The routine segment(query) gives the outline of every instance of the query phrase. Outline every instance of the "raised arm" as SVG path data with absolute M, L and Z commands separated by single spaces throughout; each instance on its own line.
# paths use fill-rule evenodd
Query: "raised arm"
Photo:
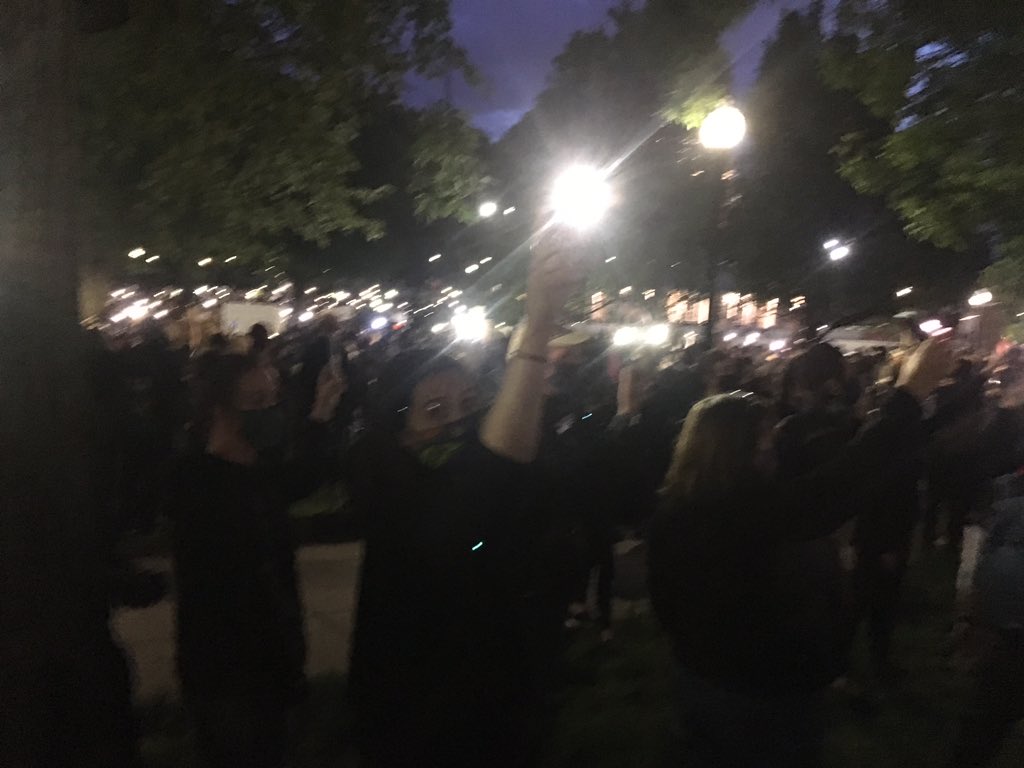
M 529 463 L 536 457 L 541 435 L 541 424 L 544 400 L 544 382 L 548 343 L 556 327 L 557 316 L 564 306 L 574 279 L 569 260 L 569 236 L 562 232 L 549 230 L 532 250 L 527 297 L 527 318 L 519 346 L 508 359 L 504 377 L 497 398 L 485 418 L 480 430 L 480 442 L 493 453 L 519 463 Z
M 814 471 L 779 483 L 777 498 L 777 524 L 785 539 L 809 540 L 830 534 L 863 508 L 863 501 L 871 493 L 887 486 L 901 474 L 908 472 L 908 459 L 920 446 L 924 438 L 921 422 L 921 405 L 950 370 L 951 360 L 945 348 L 931 339 L 919 346 L 903 366 L 897 388 L 878 419 L 863 429 L 856 438 L 833 458 Z

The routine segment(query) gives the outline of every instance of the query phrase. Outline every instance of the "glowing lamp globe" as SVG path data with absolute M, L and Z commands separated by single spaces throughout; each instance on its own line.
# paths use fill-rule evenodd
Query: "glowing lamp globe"
M 741 143 L 746 133 L 746 119 L 740 110 L 731 106 L 722 106 L 711 112 L 700 125 L 699 132 L 699 140 L 704 147 L 710 149 L 732 149 Z
M 479 215 L 483 218 L 489 218 L 495 214 L 498 208 L 497 203 L 490 201 L 480 204 L 478 211 Z
M 556 179 L 552 190 L 551 201 L 555 221 L 565 224 L 580 230 L 589 229 L 598 223 L 612 204 L 612 192 L 604 174 L 596 168 L 584 165 L 575 165 L 566 170 Z

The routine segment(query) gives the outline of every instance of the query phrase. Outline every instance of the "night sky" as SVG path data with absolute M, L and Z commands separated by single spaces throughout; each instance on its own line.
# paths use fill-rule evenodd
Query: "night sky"
M 453 99 L 458 106 L 471 114 L 475 124 L 494 138 L 498 138 L 530 109 L 537 94 L 543 89 L 551 61 L 562 49 L 575 30 L 594 28 L 606 23 L 608 9 L 619 4 L 618 0 L 451 0 L 456 40 L 466 49 L 486 82 L 475 90 L 458 80 L 451 83 Z M 810 0 L 763 0 L 751 14 L 726 32 L 722 41 L 733 58 L 735 86 L 740 93 L 754 80 L 764 42 L 771 37 L 782 10 L 807 6 Z M 421 107 L 441 97 L 445 89 L 444 84 L 413 82 L 407 101 Z

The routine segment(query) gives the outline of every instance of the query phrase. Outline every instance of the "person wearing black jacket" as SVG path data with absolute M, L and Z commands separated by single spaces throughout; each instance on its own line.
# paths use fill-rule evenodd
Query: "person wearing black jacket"
M 365 544 L 349 680 L 355 712 L 358 749 L 365 766 L 398 767 L 526 766 L 536 764 L 531 733 L 535 686 L 525 659 L 527 623 L 520 620 L 521 576 L 536 556 L 536 542 L 529 537 L 529 510 L 524 509 L 529 470 L 540 442 L 548 343 L 567 295 L 571 273 L 557 229 L 535 247 L 528 290 L 526 327 L 519 347 L 510 354 L 498 396 L 477 427 L 478 402 L 475 382 L 456 361 L 422 352 L 401 354 L 378 381 L 373 428 L 354 449 L 349 473 L 352 496 L 365 528 Z
M 250 358 L 227 354 L 209 360 L 201 380 L 193 449 L 183 463 L 174 515 L 173 549 L 177 590 L 177 665 L 183 693 L 197 726 L 200 751 L 205 765 L 279 768 L 288 762 L 287 713 L 303 692 L 305 652 L 302 609 L 297 583 L 287 505 L 315 489 L 331 466 L 324 452 L 309 443 L 287 460 L 272 431 L 279 428 L 281 441 L 285 432 L 279 415 L 266 408 L 266 380 Z M 309 417 L 313 429 L 329 419 L 340 395 L 340 386 L 324 376 Z
M 680 671 L 680 705 L 689 754 L 697 765 L 732 766 L 818 766 L 822 732 L 815 696 L 836 674 L 834 633 L 826 615 L 815 621 L 805 611 L 806 594 L 814 585 L 786 583 L 793 575 L 780 563 L 787 542 L 812 540 L 830 533 L 856 511 L 865 488 L 885 486 L 899 470 L 889 459 L 894 452 L 914 449 L 919 438 L 920 403 L 935 388 L 949 366 L 943 348 L 926 341 L 902 368 L 900 385 L 878 419 L 830 461 L 813 472 L 776 484 L 758 467 L 759 449 L 764 440 L 764 413 L 747 398 L 734 394 L 705 399 L 696 405 L 685 422 L 665 484 L 663 504 L 652 525 L 649 556 L 649 583 L 653 608 L 668 632 Z

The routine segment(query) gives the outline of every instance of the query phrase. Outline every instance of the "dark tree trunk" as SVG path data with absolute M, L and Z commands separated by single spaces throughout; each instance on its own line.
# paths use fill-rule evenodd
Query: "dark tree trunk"
M 74 52 L 78 8 L 69 0 L 1 0 L 0 5 L 0 407 L 0 760 L 5 766 L 125 764 L 131 748 L 125 666 L 109 635 L 107 576 L 111 537 L 97 490 L 84 338 L 78 325 L 76 255 L 78 248 L 75 215 L 78 182 L 75 130 Z

